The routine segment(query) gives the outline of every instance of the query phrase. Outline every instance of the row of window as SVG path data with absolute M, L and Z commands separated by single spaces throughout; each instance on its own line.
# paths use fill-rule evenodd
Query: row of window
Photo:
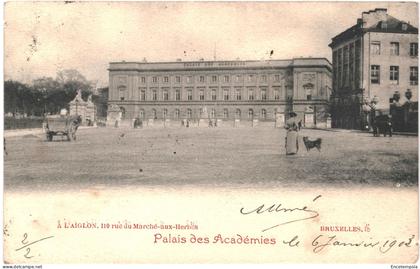
M 372 43 L 371 41 L 370 48 L 371 54 L 375 55 L 379 55 L 382 53 L 381 46 L 381 42 L 377 41 L 373 41 Z M 400 55 L 400 43 L 398 42 L 390 42 L 390 55 Z M 415 42 L 411 43 L 410 44 L 409 51 L 409 55 L 415 57 L 413 56 L 418 56 L 418 43 L 413 43 Z
M 266 88 L 261 90 L 260 90 L 258 95 L 259 99 L 257 99 L 256 92 L 252 89 L 248 89 L 246 99 L 243 99 L 242 90 L 238 89 L 234 91 L 233 100 L 269 100 Z M 217 95 L 217 90 L 213 89 L 210 94 L 206 99 L 205 90 L 199 90 L 197 97 L 199 101 L 209 100 L 216 101 L 218 96 Z M 154 101 L 158 100 L 158 90 L 152 90 L 148 97 L 146 90 L 140 90 L 140 100 L 143 101 L 149 100 Z M 121 85 L 118 89 L 119 93 L 119 100 L 124 101 L 126 97 L 126 87 Z M 172 100 L 179 101 L 181 100 L 181 90 L 177 88 L 174 92 Z M 170 100 L 169 90 L 163 90 L 161 100 L 159 97 L 159 100 L 168 101 Z M 273 90 L 272 100 L 280 100 L 280 90 Z M 191 101 L 193 100 L 193 90 L 186 90 L 186 100 Z M 231 97 L 228 89 L 223 90 L 223 100 L 228 101 Z
M 380 82 L 381 70 L 380 65 L 371 65 L 371 83 L 374 84 L 380 84 Z M 399 83 L 399 66 L 390 66 L 389 69 L 389 80 L 397 84 Z M 410 67 L 410 78 L 409 76 L 410 81 L 410 85 L 418 85 L 418 67 L 416 66 L 414 67 Z
M 146 115 L 144 110 L 139 110 L 139 118 L 144 119 L 148 116 L 152 119 L 158 119 L 157 109 L 152 109 L 150 115 Z M 202 108 L 200 111 L 200 118 L 206 117 L 214 118 L 218 118 L 219 116 L 214 108 L 210 110 L 209 115 L 204 115 L 204 111 Z M 181 119 L 181 109 L 175 109 L 173 113 L 173 119 Z M 267 109 L 261 109 L 259 116 L 262 120 L 267 118 Z M 193 109 L 187 109 L 185 114 L 188 119 L 193 119 Z M 168 109 L 164 108 L 162 111 L 162 118 L 165 119 L 170 118 L 170 115 L 168 113 Z M 248 119 L 253 119 L 255 115 L 253 109 L 248 109 L 247 113 Z M 229 119 L 229 109 L 225 108 L 221 116 L 225 119 Z M 239 119 L 242 118 L 242 113 L 241 109 L 237 108 L 234 116 Z M 273 112 L 276 113 L 276 111 Z
M 154 84 L 160 83 L 170 83 L 171 81 L 175 83 L 181 83 L 181 81 L 188 83 L 192 83 L 195 81 L 199 83 L 205 83 L 207 82 L 216 83 L 220 80 L 225 83 L 229 83 L 233 80 L 235 82 L 241 82 L 245 79 L 248 82 L 254 82 L 258 79 L 261 83 L 267 83 L 270 78 L 275 82 L 280 82 L 281 78 L 280 74 L 270 75 L 262 75 L 250 74 L 248 75 L 221 75 L 223 76 L 215 75 L 207 76 L 203 75 L 195 76 L 165 76 L 161 77 L 157 76 L 147 77 L 144 76 L 140 77 L 140 83 L 144 85 L 148 81 Z

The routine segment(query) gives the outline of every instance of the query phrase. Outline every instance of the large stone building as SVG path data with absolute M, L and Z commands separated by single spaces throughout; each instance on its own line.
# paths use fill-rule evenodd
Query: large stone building
M 387 9 L 378 8 L 367 12 L 362 12 L 362 17 L 358 19 L 356 24 L 333 38 L 330 46 L 332 50 L 333 62 L 333 88 L 331 113 L 333 127 L 358 129 L 367 127 L 371 119 L 372 111 L 384 113 L 389 113 L 392 102 L 400 101 L 392 96 L 407 96 L 406 91 L 411 92 L 411 101 L 418 101 L 418 29 L 406 22 L 397 19 L 387 14 Z
M 217 123 L 229 125 L 240 122 L 245 125 L 251 122 L 261 124 L 268 122 L 282 124 L 287 117 L 287 111 L 295 111 L 306 126 L 312 126 L 316 124 L 321 127 L 326 125 L 328 104 L 331 91 L 331 77 L 332 71 L 330 62 L 323 58 L 298 58 L 289 60 L 245 61 L 208 61 L 184 62 L 179 60 L 174 62 L 111 62 L 109 68 L 109 99 L 108 103 L 111 113 L 118 112 L 123 122 L 132 122 L 136 118 L 140 118 L 143 122 L 155 124 L 163 121 L 172 124 L 180 125 L 181 120 L 186 119 L 198 124 L 201 119 L 214 119 Z M 110 125 L 114 124 L 115 117 L 109 117 Z

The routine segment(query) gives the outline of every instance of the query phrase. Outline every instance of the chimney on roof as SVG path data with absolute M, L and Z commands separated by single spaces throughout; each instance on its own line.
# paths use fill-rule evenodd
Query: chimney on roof
M 385 8 L 377 8 L 374 10 L 366 11 L 362 13 L 362 18 L 363 28 L 368 28 L 373 26 L 377 24 L 382 21 L 386 21 L 387 17 L 387 9 Z

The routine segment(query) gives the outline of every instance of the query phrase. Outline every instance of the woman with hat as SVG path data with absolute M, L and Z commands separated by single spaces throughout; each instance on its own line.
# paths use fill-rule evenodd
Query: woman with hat
M 298 141 L 298 128 L 297 115 L 294 111 L 289 113 L 289 118 L 286 122 L 286 123 L 285 127 L 287 131 L 285 145 L 286 151 L 286 155 L 293 155 L 297 153 L 299 148 Z

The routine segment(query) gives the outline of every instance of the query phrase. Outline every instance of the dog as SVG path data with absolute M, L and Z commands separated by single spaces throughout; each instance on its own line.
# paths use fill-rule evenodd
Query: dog
M 321 146 L 322 140 L 323 139 L 319 138 L 315 140 L 309 140 L 309 139 L 306 135 L 304 138 L 303 136 L 303 141 L 308 152 L 309 152 L 309 150 L 313 148 L 317 148 L 320 153 L 321 150 Z

